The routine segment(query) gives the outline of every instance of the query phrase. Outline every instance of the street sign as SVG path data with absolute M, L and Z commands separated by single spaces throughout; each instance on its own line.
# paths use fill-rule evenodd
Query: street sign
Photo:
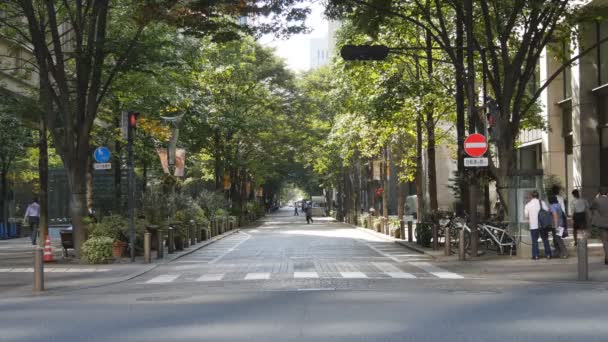
M 105 147 L 98 147 L 94 152 L 93 156 L 94 156 L 95 161 L 99 163 L 105 163 L 109 162 L 111 155 L 111 153 L 109 149 Z
M 486 167 L 489 165 L 488 158 L 484 157 L 480 158 L 464 158 L 464 166 L 467 167 Z
M 464 144 L 464 149 L 467 154 L 471 157 L 480 157 L 486 153 L 488 146 L 485 136 L 476 133 L 470 135 L 465 139 Z
M 93 166 L 95 170 L 107 170 L 111 169 L 112 164 L 110 163 L 94 163 Z

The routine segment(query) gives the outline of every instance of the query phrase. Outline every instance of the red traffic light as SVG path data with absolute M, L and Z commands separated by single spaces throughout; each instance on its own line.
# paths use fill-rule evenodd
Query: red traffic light
M 357 60 L 382 60 L 386 59 L 390 51 L 389 47 L 382 45 L 345 45 L 341 48 L 340 53 L 343 59 L 348 61 Z
M 129 115 L 128 119 L 129 127 L 135 129 L 137 125 L 137 117 L 138 113 L 132 112 L 130 112 Z

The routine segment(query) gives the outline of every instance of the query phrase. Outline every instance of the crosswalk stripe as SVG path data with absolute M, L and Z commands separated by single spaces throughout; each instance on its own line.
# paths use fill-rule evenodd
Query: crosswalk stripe
M 244 279 L 247 280 L 265 280 L 270 279 L 270 273 L 248 273 L 245 277 Z
M 196 280 L 198 282 L 202 282 L 217 281 L 222 280 L 225 275 L 226 274 L 223 273 L 219 274 L 207 274 L 203 275 Z
M 340 272 L 341 276 L 344 278 L 350 279 L 365 278 L 369 278 L 364 273 L 360 272 Z
M 384 272 L 392 278 L 405 279 L 416 279 L 416 276 L 413 275 L 409 273 L 403 272 Z
M 373 262 L 372 265 L 373 265 L 377 268 L 383 272 L 387 273 L 391 272 L 396 273 L 398 272 L 402 272 L 399 268 L 394 265 L 390 263 L 384 262 Z
M 147 283 L 167 283 L 172 282 L 180 276 L 181 275 L 175 275 L 168 274 L 164 275 L 161 275 L 151 279 L 146 282 Z
M 464 277 L 460 275 L 443 269 L 439 267 L 433 265 L 427 262 L 410 262 L 409 264 L 413 266 L 417 267 L 439 278 L 446 279 L 463 279 Z
M 307 278 L 319 278 L 319 276 L 317 272 L 294 272 L 294 278 L 298 279 Z

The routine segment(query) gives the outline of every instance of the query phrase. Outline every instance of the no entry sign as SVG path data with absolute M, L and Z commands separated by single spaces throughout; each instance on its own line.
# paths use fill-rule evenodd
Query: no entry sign
M 476 133 L 470 135 L 465 139 L 464 144 L 464 149 L 467 154 L 472 157 L 479 157 L 485 154 L 488 148 L 487 142 L 485 136 Z

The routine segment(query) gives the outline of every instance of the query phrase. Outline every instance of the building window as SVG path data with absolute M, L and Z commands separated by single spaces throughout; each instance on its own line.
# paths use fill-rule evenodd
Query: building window
M 519 149 L 519 170 L 537 170 L 541 168 L 540 166 L 542 163 L 540 159 L 541 157 L 540 149 L 541 145 L 539 144 L 533 144 L 535 145 L 526 146 Z

